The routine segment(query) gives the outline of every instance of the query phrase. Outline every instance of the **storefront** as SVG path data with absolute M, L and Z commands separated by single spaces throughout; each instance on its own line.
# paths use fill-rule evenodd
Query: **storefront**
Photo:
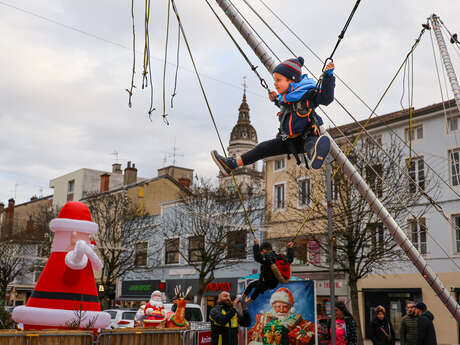
M 370 322 L 375 318 L 375 309 L 378 305 L 382 305 L 386 310 L 395 330 L 395 338 L 399 340 L 399 332 L 402 318 L 406 312 L 406 305 L 408 301 L 420 301 L 422 296 L 422 289 L 418 288 L 408 289 L 399 289 L 364 289 L 362 290 L 364 297 L 364 311 L 366 335 L 368 338 L 368 330 Z
M 211 308 L 217 303 L 217 297 L 220 293 L 224 291 L 228 291 L 232 297 L 235 297 L 238 291 L 238 278 L 217 278 L 206 285 L 205 290 L 203 296 L 204 301 L 203 301 L 202 305 L 207 307 L 203 311 L 207 321 Z M 189 286 L 192 287 L 190 294 L 193 297 L 197 295 L 199 281 L 196 279 L 180 279 L 174 280 L 175 279 L 166 281 L 166 296 L 171 299 L 175 294 L 174 290 L 177 285 L 181 285 L 183 289 L 187 289 Z
M 199 281 L 196 279 L 170 279 L 163 282 L 159 280 L 145 280 L 121 281 L 121 293 L 119 298 L 123 306 L 128 307 L 136 306 L 141 301 L 149 301 L 152 291 L 157 290 L 164 292 L 167 300 L 171 300 L 175 295 L 175 288 L 180 285 L 184 292 L 191 286 L 190 297 L 196 297 L 198 291 Z M 202 311 L 206 314 L 214 306 L 217 300 L 217 296 L 223 291 L 228 291 L 232 297 L 236 296 L 238 289 L 238 278 L 217 278 L 206 285 L 203 296 L 207 311 Z

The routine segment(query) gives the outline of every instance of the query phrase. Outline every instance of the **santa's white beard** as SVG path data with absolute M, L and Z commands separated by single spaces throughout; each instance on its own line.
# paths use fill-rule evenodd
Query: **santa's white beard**
M 160 307 L 164 307 L 163 302 L 159 301 L 150 300 L 149 302 L 151 306 L 159 308 Z
M 273 315 L 277 317 L 280 321 L 284 321 L 288 319 L 290 314 L 288 313 L 284 314 L 280 313 L 275 313 L 273 310 Z

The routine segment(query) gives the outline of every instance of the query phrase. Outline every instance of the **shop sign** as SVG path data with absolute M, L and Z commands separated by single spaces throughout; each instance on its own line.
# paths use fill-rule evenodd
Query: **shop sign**
M 205 291 L 231 291 L 231 283 L 227 282 L 220 283 L 215 282 L 207 284 Z
M 326 295 L 326 296 L 330 294 L 330 281 L 328 280 L 316 280 L 317 288 L 317 295 Z M 343 280 L 335 280 L 335 293 L 338 295 L 347 295 L 347 286 L 345 281 Z
M 223 291 L 228 291 L 232 295 L 236 295 L 237 291 L 238 280 L 235 278 L 215 278 L 212 282 L 207 284 L 204 288 L 204 296 L 218 296 L 219 293 Z M 170 298 L 175 295 L 175 289 L 176 285 L 181 285 L 185 289 L 190 286 L 192 287 L 190 294 L 190 296 L 195 296 L 197 293 L 199 280 L 195 279 L 166 279 L 166 295 Z
M 199 331 L 198 334 L 198 345 L 206 345 L 211 344 L 211 331 Z
M 138 281 L 122 281 L 122 293 L 121 298 L 138 297 L 146 298 L 150 296 L 152 292 L 158 288 L 160 281 L 158 280 L 140 280 Z

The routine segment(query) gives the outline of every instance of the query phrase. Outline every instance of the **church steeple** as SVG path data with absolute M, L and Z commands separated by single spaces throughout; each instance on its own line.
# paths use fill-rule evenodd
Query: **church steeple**
M 238 120 L 231 133 L 228 149 L 229 156 L 236 157 L 254 148 L 258 143 L 256 130 L 255 130 L 250 121 L 250 109 L 248 105 L 246 92 L 247 88 L 245 77 L 244 76 L 243 89 L 243 94 L 242 101 L 239 107 Z M 234 175 L 238 185 L 240 185 L 243 192 L 250 190 L 253 192 L 258 193 L 263 190 L 263 176 L 262 172 L 258 171 L 256 163 L 254 163 L 235 170 Z M 233 188 L 233 181 L 231 177 L 224 177 L 219 173 L 219 181 L 220 185 L 230 189 Z
M 249 113 L 250 110 L 246 99 L 246 87 L 247 89 L 246 81 L 246 77 L 243 77 L 244 80 L 243 85 L 243 97 L 242 102 L 239 108 L 239 112 L 238 123 L 241 124 L 245 123 L 246 124 L 250 124 Z
M 247 151 L 248 145 L 254 147 L 257 143 L 257 134 L 254 128 L 251 124 L 250 119 L 250 109 L 247 102 L 246 95 L 246 90 L 247 86 L 244 76 L 243 91 L 243 97 L 242 102 L 239 108 L 238 120 L 231 133 L 229 145 L 229 151 L 231 155 L 235 155 L 241 153 L 238 146 L 243 145 Z

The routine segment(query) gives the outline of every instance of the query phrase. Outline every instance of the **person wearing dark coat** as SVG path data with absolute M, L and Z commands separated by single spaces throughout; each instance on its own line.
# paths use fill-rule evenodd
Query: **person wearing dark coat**
M 417 327 L 416 345 L 437 345 L 436 333 L 434 327 L 433 322 L 434 318 L 433 314 L 429 311 L 424 303 L 420 302 L 415 305 L 415 311 L 418 316 Z
M 259 279 L 252 282 L 248 285 L 243 294 L 243 297 L 248 297 L 248 303 L 250 303 L 256 299 L 259 295 L 270 289 L 274 289 L 278 286 L 279 282 L 272 269 L 272 265 L 277 261 L 278 255 L 274 252 L 270 243 L 265 241 L 259 248 L 258 239 L 254 238 L 253 252 L 255 261 L 261 264 Z M 294 242 L 289 242 L 285 259 L 290 265 L 293 261 L 293 259 L 294 249 L 293 251 Z
M 409 301 L 407 304 L 407 314 L 401 319 L 400 334 L 400 345 L 415 345 L 416 341 L 417 327 L 418 316 L 416 315 L 415 308 L 415 302 Z
M 251 323 L 251 319 L 246 305 L 245 299 L 235 299 L 232 303 L 229 292 L 225 291 L 219 294 L 217 304 L 210 310 L 211 332 L 211 345 L 238 345 L 238 330 L 239 326 L 245 327 L 249 327 Z M 240 303 L 243 311 L 241 316 L 236 309 L 238 303 Z
M 395 345 L 395 332 L 391 321 L 387 318 L 385 308 L 382 306 L 377 306 L 376 309 L 376 315 L 375 319 L 371 323 L 369 329 L 369 335 L 373 345 Z

